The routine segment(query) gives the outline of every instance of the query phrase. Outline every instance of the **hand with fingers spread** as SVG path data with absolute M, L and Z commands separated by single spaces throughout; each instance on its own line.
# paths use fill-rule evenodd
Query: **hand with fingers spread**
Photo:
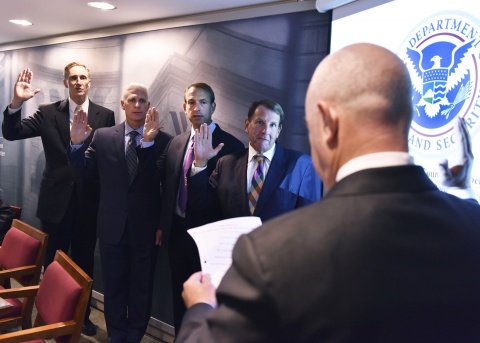
M 439 165 L 443 176 L 443 185 L 449 187 L 456 187 L 464 189 L 470 187 L 471 171 L 473 160 L 473 156 L 471 144 L 471 139 L 464 119 L 458 117 L 458 127 L 457 127 L 460 139 L 457 145 L 458 149 L 458 153 L 461 157 L 461 163 L 450 167 L 447 159 L 443 160 Z
M 88 137 L 92 131 L 92 129 L 88 123 L 88 116 L 86 112 L 80 109 L 74 116 L 71 129 L 70 134 L 71 141 L 73 145 L 78 145 L 83 143 Z
M 29 68 L 25 68 L 19 75 L 15 84 L 14 91 L 14 96 L 11 103 L 10 108 L 13 109 L 17 109 L 21 107 L 23 103 L 31 98 L 37 94 L 41 89 L 36 89 L 32 90 L 32 86 L 33 72 Z
M 195 163 L 195 167 L 205 167 L 210 159 L 216 156 L 223 147 L 225 143 L 221 143 L 215 148 L 213 148 L 212 143 L 212 132 L 207 124 L 201 124 L 199 131 L 197 128 L 195 135 L 194 145 Z
M 214 286 L 211 281 L 211 278 L 209 274 L 204 274 L 201 272 L 197 272 L 192 274 L 188 280 L 183 284 L 183 288 L 182 297 L 184 301 L 186 307 L 189 308 L 198 303 L 205 303 L 210 305 L 213 307 L 217 307 L 217 302 L 215 292 L 216 290 Z
M 150 142 L 154 140 L 158 133 L 164 126 L 159 121 L 159 114 L 155 107 L 151 107 L 148 111 L 146 115 L 144 128 L 143 131 L 143 138 L 144 142 Z

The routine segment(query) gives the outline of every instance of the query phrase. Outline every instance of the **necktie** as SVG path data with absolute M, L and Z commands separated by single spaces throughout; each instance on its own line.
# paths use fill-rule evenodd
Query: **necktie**
M 251 186 L 249 194 L 249 203 L 250 213 L 253 215 L 264 181 L 265 176 L 264 169 L 264 161 L 265 157 L 262 155 L 256 155 L 254 156 L 258 163 L 258 165 L 253 175 L 252 180 Z
M 82 110 L 82 106 L 81 105 L 77 105 L 74 111 L 74 115 L 80 110 Z M 73 122 L 73 117 L 72 115 L 69 119 L 70 123 L 70 127 L 72 126 Z
M 130 177 L 130 181 L 133 181 L 133 179 L 135 175 L 137 167 L 137 157 L 136 148 L 137 144 L 136 141 L 136 137 L 139 133 L 136 131 L 132 131 L 128 134 L 129 136 L 129 141 L 127 142 L 126 157 L 127 167 Z
M 183 174 L 180 180 L 179 189 L 178 204 L 180 209 L 182 213 L 185 213 L 187 200 L 187 190 L 186 186 L 187 182 L 187 174 L 194 160 L 194 149 L 193 136 L 191 143 L 184 160 L 183 167 Z

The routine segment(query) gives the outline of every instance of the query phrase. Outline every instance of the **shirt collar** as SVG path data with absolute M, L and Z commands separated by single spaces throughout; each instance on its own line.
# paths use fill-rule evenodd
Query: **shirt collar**
M 414 164 L 412 156 L 405 152 L 387 151 L 389 152 L 382 152 L 363 155 L 353 159 L 344 164 L 338 171 L 336 177 L 337 182 L 349 175 L 362 170 L 366 169 L 386 167 L 406 165 Z
M 69 96 L 69 109 L 70 113 L 75 113 L 75 110 L 78 105 L 80 105 L 84 111 L 88 113 L 89 101 L 88 96 L 86 99 L 84 103 L 80 104 L 75 103 Z
M 216 127 L 216 125 L 213 120 L 212 120 L 210 124 L 208 126 L 210 129 L 213 135 L 213 133 Z M 194 137 L 195 133 L 195 130 L 192 125 L 191 129 L 190 140 Z
M 125 136 L 129 134 L 129 133 L 133 131 L 137 131 L 139 133 L 140 137 L 143 137 L 143 129 L 144 125 L 143 125 L 136 130 L 134 130 L 125 120 Z
M 264 156 L 271 162 L 275 153 L 276 147 L 276 142 L 271 148 L 262 154 Z M 257 152 L 249 143 L 249 148 L 248 159 L 249 163 L 253 159 L 255 155 L 258 155 L 261 153 Z

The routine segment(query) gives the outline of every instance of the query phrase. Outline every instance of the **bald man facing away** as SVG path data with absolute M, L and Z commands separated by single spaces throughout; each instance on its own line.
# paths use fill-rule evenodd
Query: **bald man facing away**
M 306 116 L 314 166 L 328 189 L 328 194 L 319 202 L 273 220 L 238 240 L 233 253 L 233 262 L 215 294 L 208 275 L 195 274 L 184 284 L 184 298 L 188 309 L 176 342 L 390 342 L 480 342 L 480 232 L 479 228 L 480 206 L 439 191 L 424 173 L 423 168 L 414 165 L 408 153 L 407 136 L 412 115 L 411 100 L 411 84 L 408 73 L 401 60 L 388 50 L 371 44 L 355 44 L 347 47 L 325 58 L 314 73 L 306 95 Z

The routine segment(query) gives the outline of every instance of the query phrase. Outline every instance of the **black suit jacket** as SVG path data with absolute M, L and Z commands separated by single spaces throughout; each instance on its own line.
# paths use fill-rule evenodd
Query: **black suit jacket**
M 4 112 L 4 119 L 2 127 L 2 131 L 4 138 L 11 141 L 40 136 L 43 144 L 46 161 L 45 169 L 43 174 L 38 201 L 37 216 L 42 220 L 55 223 L 59 222 L 64 216 L 74 187 L 74 177 L 68 164 L 67 149 L 70 143 L 70 131 L 68 98 L 54 103 L 40 105 L 36 112 L 31 116 L 21 119 L 21 110 L 13 114 L 8 115 L 8 107 Z M 115 124 L 114 112 L 89 101 L 88 122 L 93 131 L 101 127 L 109 127 Z M 90 199 L 93 203 L 98 197 L 98 183 L 93 179 L 88 184 L 77 183 L 81 200 Z M 93 132 L 84 144 L 89 144 L 92 138 Z
M 188 179 L 189 214 L 200 225 L 219 220 L 250 215 L 247 187 L 248 148 L 243 151 L 231 154 L 219 160 L 215 169 L 208 179 L 208 174 L 203 171 Z M 321 182 L 314 169 L 310 156 L 298 151 L 284 148 L 281 144 L 277 143 L 275 153 L 272 160 L 253 215 L 260 217 L 263 222 L 277 216 L 320 200 L 321 196 Z
M 233 263 L 217 290 L 218 308 L 214 310 L 206 304 L 195 305 L 186 313 L 177 342 L 223 342 L 313 342 L 479 342 L 480 294 L 480 233 L 479 228 L 480 206 L 439 191 L 419 166 L 403 166 L 363 170 L 346 177 L 335 185 L 322 201 L 273 220 L 251 233 L 240 238 L 233 251 Z
M 158 166 L 161 176 L 163 205 L 161 219 L 161 227 L 163 230 L 163 244 L 168 244 L 173 217 L 177 203 L 177 197 L 180 178 L 183 171 L 183 161 L 190 135 L 190 131 L 174 137 L 169 144 L 163 156 L 158 162 Z M 239 151 L 243 151 L 244 147 L 243 143 L 232 135 L 222 130 L 217 123 L 212 135 L 212 145 L 215 147 L 224 142 L 224 146 L 220 151 L 216 157 L 208 161 L 207 172 L 209 175 L 214 169 L 218 159 L 228 154 Z M 188 220 L 189 205 L 187 200 L 187 227 L 196 227 L 196 223 Z
M 130 236 L 132 245 L 146 245 L 155 243 L 155 232 L 159 227 L 159 212 L 161 207 L 160 190 L 157 179 L 155 179 L 156 169 L 155 161 L 160 157 L 171 138 L 168 134 L 161 132 L 157 135 L 153 149 L 145 149 L 137 148 L 138 154 L 142 154 L 134 180 L 130 184 L 125 155 L 125 122 L 116 126 L 97 130 L 90 145 L 86 151 L 84 147 L 70 153 L 70 162 L 76 177 L 82 180 L 98 173 L 101 187 L 98 216 L 97 235 L 99 239 L 109 244 L 118 244 L 124 235 L 125 229 L 134 234 Z

